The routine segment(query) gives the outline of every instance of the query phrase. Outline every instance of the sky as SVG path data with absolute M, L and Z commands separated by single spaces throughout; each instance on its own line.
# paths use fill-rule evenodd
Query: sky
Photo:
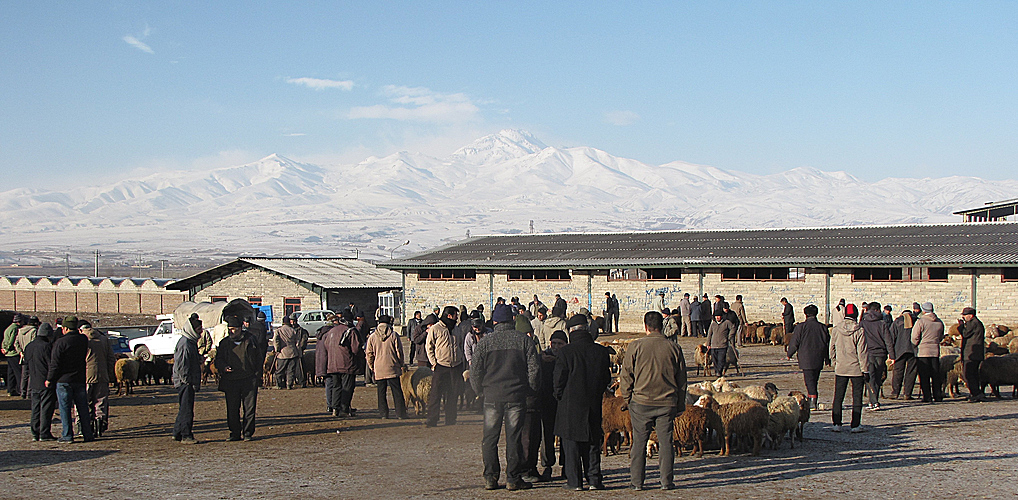
M 199 2 L 0 2 L 0 169 L 5 189 L 88 184 L 168 169 L 200 169 L 240 164 L 272 154 L 323 164 L 350 162 L 405 150 L 443 156 L 481 136 L 506 128 L 524 129 L 555 147 L 589 146 L 652 164 L 682 161 L 765 175 L 798 167 L 848 172 L 863 179 L 973 175 L 996 180 L 1018 177 L 1018 2 Z

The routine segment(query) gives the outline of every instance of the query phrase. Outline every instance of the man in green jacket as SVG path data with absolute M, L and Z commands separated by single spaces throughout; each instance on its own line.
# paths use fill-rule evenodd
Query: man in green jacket
M 6 329 L 3 336 L 2 344 L 0 344 L 0 353 L 6 356 L 7 368 L 7 393 L 12 397 L 22 395 L 20 390 L 22 373 L 21 354 L 17 350 L 15 344 L 18 334 L 19 329 L 27 323 L 27 318 L 20 313 L 15 315 L 13 322 Z
M 658 436 L 672 436 L 674 419 L 684 409 L 687 380 L 683 354 L 680 346 L 664 337 L 662 333 L 663 319 L 658 311 L 648 311 L 644 319 L 647 336 L 630 343 L 625 353 L 620 374 L 620 388 L 622 397 L 628 402 L 633 431 L 633 438 L 630 469 L 631 475 L 631 489 L 643 491 L 646 460 L 645 449 L 651 430 L 656 429 Z M 674 450 L 671 439 L 659 439 L 659 465 L 662 490 L 674 489 Z

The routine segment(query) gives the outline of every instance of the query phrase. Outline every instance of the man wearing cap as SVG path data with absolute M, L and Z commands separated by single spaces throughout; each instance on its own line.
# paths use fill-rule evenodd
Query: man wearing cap
M 680 301 L 679 306 L 679 313 L 681 321 L 680 328 L 680 335 L 683 337 L 687 337 L 692 335 L 691 311 L 690 297 L 690 293 L 684 293 L 683 297 Z
M 610 292 L 605 292 L 605 303 L 603 311 L 603 315 L 605 323 L 605 327 L 604 328 L 606 335 L 611 335 L 613 331 L 612 323 L 613 311 L 614 311 L 613 300 Z
M 680 327 L 675 315 L 669 308 L 665 307 L 661 312 L 663 317 L 664 324 L 662 333 L 670 340 L 676 343 Z
M 684 359 L 681 347 L 665 338 L 661 332 L 663 322 L 660 313 L 652 311 L 645 313 L 644 322 L 647 336 L 631 342 L 626 350 L 619 376 L 621 396 L 628 402 L 632 422 L 633 438 L 630 467 L 631 479 L 630 489 L 644 490 L 646 459 L 645 451 L 651 430 L 656 430 L 658 436 L 672 436 L 674 419 L 684 409 L 687 379 Z M 672 439 L 659 439 L 659 453 L 660 489 L 674 489 L 674 451 Z
M 201 385 L 202 357 L 199 353 L 198 340 L 203 331 L 202 323 L 197 313 L 192 313 L 186 320 L 181 321 L 183 313 L 174 315 L 174 324 L 181 324 L 182 335 L 175 347 L 172 374 L 172 382 L 178 393 L 178 413 L 175 420 L 172 437 L 182 444 L 198 444 L 193 434 L 194 410 L 194 398 Z
M 554 394 L 557 401 L 555 432 L 562 440 L 563 454 L 563 471 L 567 481 L 566 489 L 583 490 L 584 477 L 591 489 L 600 490 L 604 488 L 600 464 L 600 445 L 603 439 L 602 430 L 602 395 L 611 381 L 609 351 L 604 347 L 595 343 L 587 330 L 585 318 L 576 314 L 567 323 L 570 343 L 558 351 L 553 380 Z
M 273 338 L 273 345 L 276 353 L 275 362 L 275 370 L 276 384 L 279 389 L 294 389 L 297 384 L 298 365 L 303 349 L 301 336 L 293 325 L 294 321 L 290 316 L 284 316 L 283 325 L 276 329 Z
M 27 323 L 27 317 L 20 313 L 15 315 L 13 322 L 5 330 L 0 348 L 0 352 L 6 356 L 7 368 L 7 393 L 12 397 L 21 395 L 19 390 L 21 385 L 20 380 L 22 375 L 21 362 L 21 354 L 17 352 L 15 344 L 20 328 Z
M 870 302 L 867 306 L 864 316 L 859 323 L 864 330 L 867 344 L 867 371 L 870 376 L 868 383 L 869 393 L 869 401 L 868 410 L 880 410 L 879 395 L 886 374 L 887 364 L 887 359 L 896 360 L 895 346 L 887 325 L 884 321 L 880 302 Z
M 41 323 L 37 316 L 32 316 L 28 318 L 27 324 L 21 327 L 18 332 L 15 342 L 15 349 L 20 355 L 19 360 L 22 366 L 21 370 L 20 389 L 21 395 L 24 400 L 30 396 L 28 368 L 24 361 L 24 353 L 28 344 L 35 339 L 38 327 Z
M 399 378 L 405 365 L 401 341 L 392 327 L 392 317 L 382 314 L 378 319 L 378 325 L 368 338 L 365 350 L 367 364 L 372 370 L 375 375 L 376 390 L 379 415 L 384 419 L 390 418 L 387 397 L 387 389 L 391 390 L 397 418 L 404 420 L 407 416 L 405 400 Z
M 504 422 L 506 436 L 507 488 L 511 490 L 528 489 L 533 485 L 522 480 L 523 471 L 522 426 L 527 395 L 538 389 L 540 363 L 537 350 L 532 340 L 522 333 L 515 330 L 511 311 L 508 306 L 500 305 L 492 311 L 494 330 L 479 341 L 473 355 L 470 380 L 475 392 L 484 402 L 484 417 L 482 446 L 485 486 L 488 490 L 497 489 L 501 468 L 498 457 L 498 443 Z
M 728 351 L 730 347 L 731 332 L 733 331 L 734 327 L 730 321 L 724 317 L 723 311 L 716 311 L 719 313 L 714 317 L 715 321 L 710 324 L 708 336 L 708 348 L 712 359 L 714 372 L 718 376 L 724 376 L 727 369 L 728 361 Z
M 944 335 L 945 328 L 943 323 L 934 312 L 934 305 L 930 302 L 925 302 L 921 305 L 922 315 L 913 326 L 911 338 L 913 345 L 916 346 L 917 368 L 923 398 L 923 402 L 939 402 L 943 400 L 941 373 L 939 359 L 939 347 Z
M 783 297 L 779 300 L 783 307 L 782 318 L 785 333 L 794 331 L 795 318 L 794 313 L 794 309 L 787 299 Z
M 652 301 L 650 309 L 655 311 L 662 312 L 665 308 L 665 292 L 660 292 L 655 295 Z
M 95 435 L 102 436 L 108 427 L 109 415 L 109 383 L 115 380 L 114 370 L 116 358 L 108 336 L 99 330 L 93 328 L 89 321 L 80 321 L 79 326 L 80 332 L 88 338 L 88 349 L 86 357 L 86 387 L 89 409 L 89 415 L 79 415 L 79 419 L 89 417 L 93 423 L 93 430 Z
M 331 402 L 333 409 L 333 416 L 344 418 L 353 416 L 356 411 L 351 406 L 357 370 L 356 358 L 362 349 L 356 330 L 352 325 L 352 314 L 346 309 L 336 320 L 336 324 L 319 340 L 316 350 L 316 362 L 317 372 L 332 379 L 331 385 L 332 395 Z
M 465 331 L 462 338 L 457 339 L 453 332 L 457 325 L 459 310 L 453 306 L 446 306 L 439 321 L 428 328 L 426 342 L 427 356 L 433 371 L 432 386 L 427 405 L 427 417 L 424 425 L 431 427 L 437 426 L 440 416 L 442 403 L 444 400 L 446 425 L 455 425 L 457 418 L 457 394 L 456 389 L 462 379 L 464 357 L 462 349 L 465 342 Z
M 413 344 L 410 348 L 415 350 L 415 355 L 418 367 L 430 367 L 431 365 L 427 353 L 426 341 L 427 342 L 428 329 L 439 321 L 438 314 L 432 313 L 427 316 L 417 327 L 412 334 L 413 336 L 412 340 Z
M 983 393 L 979 375 L 979 365 L 984 360 L 985 342 L 985 329 L 983 324 L 976 316 L 976 310 L 971 307 L 965 307 L 962 311 L 962 317 L 959 321 L 959 330 L 962 336 L 962 359 L 966 385 L 970 394 L 968 401 L 973 402 L 986 401 Z
M 731 311 L 734 312 L 737 320 L 737 330 L 736 334 L 737 344 L 738 347 L 743 347 L 743 333 L 748 322 L 743 301 L 742 295 L 736 295 L 736 299 L 731 305 Z
M 706 337 L 708 334 L 709 327 L 712 321 L 713 315 L 712 306 L 708 294 L 704 293 L 700 302 L 701 316 L 701 321 L 700 325 L 702 330 L 701 334 Z
M 62 321 L 63 336 L 55 340 L 52 347 L 49 368 L 45 383 L 47 387 L 55 386 L 62 424 L 62 434 L 59 443 L 73 443 L 72 406 L 76 409 L 78 415 L 89 415 L 86 385 L 86 357 L 88 349 L 88 339 L 78 331 L 78 319 L 74 316 L 68 316 Z M 92 424 L 87 418 L 82 418 L 81 425 L 83 441 L 89 442 L 94 440 Z
M 546 482 L 552 480 L 552 468 L 556 463 L 555 428 L 558 401 L 554 394 L 554 371 L 557 361 L 558 352 L 569 343 L 567 335 L 564 331 L 555 331 L 549 340 L 549 348 L 544 350 L 541 354 L 540 383 L 538 391 L 538 404 L 540 408 L 540 413 L 542 432 L 542 442 L 540 452 L 541 465 L 543 469 L 540 476 L 541 481 Z M 560 466 L 562 457 L 561 446 L 559 446 Z
M 261 343 L 251 333 L 243 329 L 243 319 L 237 316 L 227 317 L 228 336 L 221 341 L 217 347 L 215 363 L 219 373 L 219 390 L 224 392 L 226 405 L 228 427 L 230 432 L 229 441 L 252 441 L 255 430 L 255 424 L 258 382 L 261 378 L 263 363 L 263 352 L 258 344 Z
M 53 414 L 57 406 L 55 387 L 46 384 L 51 356 L 52 344 L 55 336 L 50 323 L 42 323 L 38 329 L 35 339 L 25 347 L 25 363 L 28 368 L 31 397 L 31 416 L 30 425 L 33 441 L 53 441 L 57 439 L 50 432 Z

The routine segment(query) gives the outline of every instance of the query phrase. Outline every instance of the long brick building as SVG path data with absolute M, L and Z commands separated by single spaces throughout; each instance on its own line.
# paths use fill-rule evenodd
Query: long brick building
M 779 322 L 781 297 L 788 297 L 800 319 L 804 305 L 817 304 L 822 318 L 830 319 L 833 308 L 842 297 L 851 302 L 878 301 L 899 311 L 915 302 L 931 301 L 946 318 L 954 318 L 964 306 L 975 306 L 984 322 L 1012 323 L 1018 320 L 1018 223 L 993 223 L 835 227 L 828 228 L 612 233 L 565 233 L 474 237 L 407 257 L 377 264 L 403 273 L 405 309 L 408 313 L 448 304 L 491 307 L 497 297 L 519 296 L 525 304 L 535 293 L 548 305 L 556 292 L 567 300 L 571 313 L 584 306 L 599 315 L 603 309 L 605 291 L 615 294 L 620 303 L 622 330 L 642 331 L 642 314 L 649 309 L 653 296 L 663 292 L 667 306 L 677 306 L 684 293 L 722 295 L 731 300 L 738 294 L 743 295 L 749 321 Z
M 167 279 L 92 277 L 37 276 L 0 276 L 0 309 L 24 312 L 61 312 L 154 315 L 172 312 L 186 297 L 177 291 L 167 290 L 166 286 L 174 281 Z

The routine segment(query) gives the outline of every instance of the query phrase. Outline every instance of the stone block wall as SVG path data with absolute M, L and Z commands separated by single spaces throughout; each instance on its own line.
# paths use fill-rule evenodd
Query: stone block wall
M 1007 282 L 1002 280 L 1001 269 L 996 268 L 979 269 L 976 278 L 977 301 L 976 306 L 978 315 L 983 322 L 988 325 L 992 323 L 1014 325 L 1018 322 L 1018 282 L 1013 281 Z
M 272 305 L 274 317 L 279 317 L 284 313 L 284 298 L 301 298 L 301 310 L 310 310 L 321 309 L 323 305 L 321 296 L 288 279 L 258 268 L 252 268 L 223 279 L 198 292 L 193 299 L 195 302 L 211 301 L 211 297 L 227 297 L 227 301 L 238 298 L 262 297 L 262 305 Z
M 947 281 L 905 281 L 891 282 L 869 281 L 853 281 L 851 269 L 839 269 L 834 271 L 831 281 L 831 304 L 832 310 L 841 298 L 858 306 L 863 302 L 877 301 L 883 305 L 891 305 L 895 317 L 903 308 L 912 308 L 912 303 L 929 301 L 934 304 L 936 312 L 946 318 L 958 317 L 962 308 L 970 305 L 972 301 L 971 291 L 972 275 L 969 269 L 949 269 Z

